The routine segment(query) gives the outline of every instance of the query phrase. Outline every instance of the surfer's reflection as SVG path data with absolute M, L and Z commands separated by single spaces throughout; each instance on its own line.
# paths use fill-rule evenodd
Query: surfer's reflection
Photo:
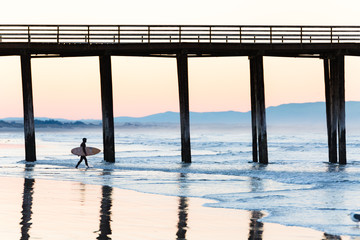
M 111 227 L 111 217 L 112 197 L 112 193 L 113 189 L 110 185 L 110 183 L 106 180 L 109 180 L 108 176 L 111 175 L 112 170 L 108 170 L 104 169 L 103 172 L 104 184 L 109 184 L 107 185 L 103 185 L 102 188 L 102 197 L 100 211 L 100 223 L 99 236 L 96 238 L 99 240 L 110 240 L 112 232 Z
M 185 173 L 180 173 L 179 180 L 179 196 L 178 217 L 177 232 L 176 234 L 177 238 L 175 239 L 180 240 L 186 240 L 186 233 L 188 228 L 187 224 L 188 216 L 188 198 L 186 197 L 187 193 L 187 174 Z M 184 164 L 183 167 L 185 167 Z
M 26 164 L 24 171 L 25 171 L 24 184 L 23 196 L 22 211 L 21 210 L 22 215 L 21 222 L 20 221 L 21 229 L 21 240 L 26 240 L 30 238 L 29 231 L 31 227 L 32 212 L 33 196 L 35 179 L 32 178 L 33 165 L 29 164 Z
M 79 183 L 80 187 L 79 189 L 80 191 L 80 200 L 81 206 L 84 206 L 85 205 L 86 191 L 86 184 L 82 183 Z

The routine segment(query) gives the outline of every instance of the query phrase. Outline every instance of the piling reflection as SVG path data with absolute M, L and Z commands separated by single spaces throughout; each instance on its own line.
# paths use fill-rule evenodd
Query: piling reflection
M 111 240 L 112 229 L 111 228 L 111 219 L 112 195 L 113 189 L 111 186 L 107 185 L 103 185 L 102 188 L 102 196 L 100 210 L 100 219 L 99 234 L 97 238 L 99 240 Z M 107 179 L 111 179 L 106 176 L 111 176 L 112 170 L 108 170 L 104 169 L 102 174 L 104 179 L 104 184 L 111 184 L 105 180 Z
M 32 219 L 32 212 L 33 196 L 35 179 L 32 178 L 33 165 L 29 164 L 26 164 L 24 171 L 25 175 L 24 180 L 23 201 L 22 206 L 22 216 L 20 224 L 21 226 L 21 240 L 25 240 L 30 239 L 29 231 L 31 227 L 32 223 L 31 221 Z
M 335 197 L 332 190 L 330 191 L 328 191 L 324 192 L 328 195 L 325 198 L 328 200 L 331 205 L 335 205 L 338 203 L 342 203 L 344 198 L 343 197 L 344 193 L 340 188 Z M 339 164 L 329 163 L 326 170 L 329 173 L 334 173 L 345 172 L 346 170 L 346 166 L 341 164 Z M 322 240 L 341 240 L 341 237 L 336 235 L 332 235 L 330 234 L 324 233 Z
M 264 215 L 261 211 L 251 211 L 249 228 L 249 232 L 248 239 L 251 240 L 261 240 L 263 239 L 263 235 L 264 225 L 263 223 L 259 221 Z M 264 188 L 263 183 L 261 178 L 255 177 L 250 177 L 250 182 L 249 180 L 250 185 L 249 188 L 250 192 L 260 192 L 264 191 Z M 257 164 L 253 166 L 253 170 L 261 170 L 265 169 L 267 165 L 259 165 Z
M 188 213 L 188 198 L 186 197 L 180 197 L 179 199 L 179 203 L 178 214 L 179 218 L 177 228 L 178 226 L 178 230 L 176 234 L 177 238 L 177 240 L 185 240 L 186 238 L 187 227 Z
M 263 238 L 263 232 L 264 224 L 262 224 L 264 223 L 257 221 L 263 217 L 263 213 L 259 211 L 251 211 L 250 221 L 249 230 L 249 235 L 248 239 L 251 240 L 262 240 Z
M 325 233 L 324 234 L 324 238 L 323 236 L 322 240 L 340 240 L 343 239 L 339 236 L 329 234 Z
M 327 166 L 327 167 L 326 171 L 330 173 L 340 172 L 344 172 L 346 170 L 346 166 L 344 165 L 342 165 L 330 163 Z
M 186 233 L 188 228 L 187 224 L 188 220 L 188 206 L 189 208 L 188 201 L 188 197 L 186 197 L 187 193 L 187 173 L 180 173 L 179 178 L 179 192 L 180 194 L 179 198 L 178 215 L 178 222 L 177 226 L 176 239 L 179 240 L 186 240 Z M 182 165 L 183 169 L 184 168 L 189 165 Z

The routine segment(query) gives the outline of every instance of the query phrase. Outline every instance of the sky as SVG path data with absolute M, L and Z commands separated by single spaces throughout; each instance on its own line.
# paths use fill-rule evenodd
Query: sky
M 2 3 L 2 14 L 0 14 L 0 24 L 166 24 L 249 25 L 360 25 L 359 11 L 360 2 L 356 0 L 310 0 L 296 1 L 274 0 L 255 0 L 251 1 L 233 0 L 214 1 L 208 0 L 184 0 L 180 1 L 164 0 L 141 0 L 133 1 L 105 0 L 101 1 L 65 0 L 58 2 L 39 0 L 28 1 L 19 0 Z M 98 57 L 78 57 L 70 58 L 32 59 L 32 70 L 34 109 L 35 117 L 43 117 L 77 119 L 101 119 L 99 63 Z M 176 60 L 167 58 L 131 57 L 112 57 L 114 112 L 114 116 L 131 116 L 138 117 L 168 111 L 179 111 Z M 249 60 L 245 57 L 219 57 L 217 58 L 189 58 L 189 77 L 190 111 L 202 112 L 213 111 L 250 111 Z M 288 103 L 324 101 L 323 64 L 321 59 L 284 58 L 264 57 L 264 70 L 266 106 L 275 106 Z M 22 98 L 20 60 L 18 56 L 0 57 L 0 118 L 13 117 L 22 117 Z M 346 100 L 360 101 L 360 57 L 345 57 Z

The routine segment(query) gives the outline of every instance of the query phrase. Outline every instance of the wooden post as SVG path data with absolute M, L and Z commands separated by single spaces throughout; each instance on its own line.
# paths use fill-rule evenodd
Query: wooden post
M 31 58 L 30 54 L 21 54 L 21 59 L 22 83 L 23 99 L 24 123 L 25 148 L 25 160 L 28 162 L 32 162 L 36 161 L 36 157 L 35 134 L 34 120 L 33 99 L 32 88 L 31 65 Z
M 344 68 L 344 55 L 338 55 L 328 59 L 324 59 L 325 83 L 326 106 L 327 120 L 328 137 L 329 155 L 329 163 L 337 163 L 339 157 L 339 164 L 346 164 L 346 142 L 345 119 L 345 91 Z
M 269 163 L 268 162 L 267 135 L 266 125 L 265 100 L 264 88 L 263 65 L 263 57 L 258 55 L 250 57 L 250 69 L 252 85 L 252 89 L 256 94 L 252 94 L 251 101 L 252 99 L 252 111 L 255 107 L 255 110 L 256 114 L 254 114 L 256 118 L 256 133 L 255 133 L 253 125 L 253 134 L 257 133 L 258 152 L 259 162 L 265 164 Z M 253 150 L 256 149 L 253 144 Z M 254 145 L 254 135 L 253 136 L 253 143 Z M 254 159 L 255 154 L 253 154 Z M 254 120 L 251 121 L 254 123 Z M 255 104 L 254 108 L 253 106 Z
M 330 92 L 331 102 L 330 100 L 331 106 L 331 125 L 330 127 L 331 131 L 330 135 L 331 137 L 332 151 L 330 159 L 329 159 L 331 163 L 337 163 L 337 155 L 338 138 L 337 140 L 338 134 L 338 121 L 339 105 L 338 86 L 338 82 L 336 64 L 336 60 L 334 59 L 330 59 Z
M 253 162 L 258 162 L 258 156 L 257 137 L 257 129 L 256 106 L 256 98 L 257 100 L 256 93 L 256 73 L 254 64 L 254 60 L 252 62 L 250 57 L 250 78 L 251 98 L 251 112 L 252 132 L 252 148 Z
M 267 136 L 266 122 L 265 97 L 264 83 L 263 70 L 263 57 L 261 56 L 256 56 L 256 64 L 257 72 L 256 76 L 257 80 L 256 82 L 257 86 L 256 85 L 257 97 L 257 123 L 258 129 L 257 134 L 258 132 L 259 152 L 259 162 L 267 164 L 268 162 Z
M 329 162 L 334 163 L 338 162 L 337 161 L 337 156 L 336 125 L 332 123 L 335 121 L 334 114 L 334 98 L 333 93 L 334 95 L 333 86 L 333 81 L 332 79 L 333 75 L 331 71 L 330 59 L 324 59 L 324 68 L 325 88 L 326 110 L 327 124 L 328 144 Z
M 115 162 L 115 158 L 114 135 L 114 127 L 113 108 L 112 85 L 111 62 L 111 55 L 104 55 L 99 57 L 100 66 L 101 86 L 102 111 L 103 135 L 104 157 L 105 162 Z
M 190 137 L 190 133 L 189 110 L 189 101 L 188 78 L 188 63 L 187 54 L 183 53 L 179 53 L 177 56 L 177 60 L 178 82 L 179 96 L 180 110 L 180 114 L 181 136 L 181 148 L 182 162 L 187 163 L 191 163 L 191 156 Z
M 346 137 L 345 116 L 345 94 L 344 63 L 344 56 L 339 54 L 336 58 L 336 63 L 335 61 L 337 75 L 336 73 L 338 91 L 337 95 L 338 97 L 338 139 L 339 147 L 338 145 L 339 153 L 339 164 L 346 164 L 347 160 L 346 159 Z

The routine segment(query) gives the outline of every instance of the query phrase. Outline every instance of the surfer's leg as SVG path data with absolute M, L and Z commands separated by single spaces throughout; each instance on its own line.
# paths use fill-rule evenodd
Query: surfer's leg
M 79 166 L 83 159 L 83 157 L 82 155 L 79 161 L 76 166 L 76 168 Z
M 84 157 L 85 163 L 87 167 L 89 167 L 88 164 L 87 159 L 88 158 Z
M 75 168 L 79 168 L 78 167 L 82 160 L 80 160 L 77 164 Z

